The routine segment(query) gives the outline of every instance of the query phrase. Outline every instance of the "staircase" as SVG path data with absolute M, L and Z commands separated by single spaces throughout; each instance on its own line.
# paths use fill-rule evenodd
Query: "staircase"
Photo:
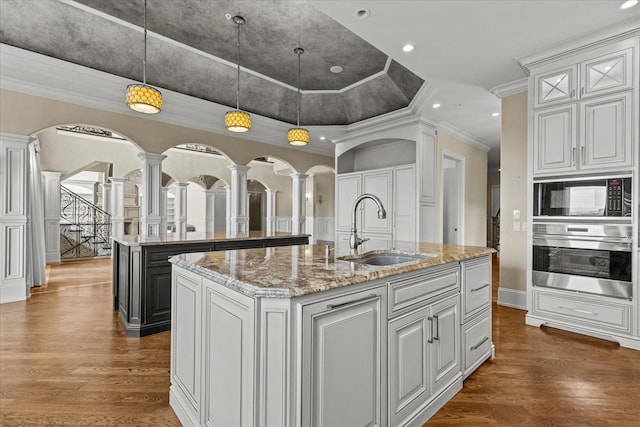
M 61 260 L 66 260 L 93 257 L 106 257 L 111 256 L 111 215 L 99 208 L 65 187 L 61 185 L 61 197 L 60 252 Z

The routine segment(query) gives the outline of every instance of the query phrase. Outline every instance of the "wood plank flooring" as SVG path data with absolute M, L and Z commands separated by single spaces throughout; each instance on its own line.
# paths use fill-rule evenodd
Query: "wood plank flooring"
M 165 332 L 140 339 L 126 338 L 111 307 L 110 259 L 103 259 L 48 266 L 48 285 L 34 290 L 31 300 L 0 305 L 0 426 L 179 426 L 179 422 L 168 405 L 170 332 Z M 638 426 L 640 418 L 640 352 L 621 348 L 617 344 L 553 329 L 524 326 L 524 311 L 501 307 L 494 304 L 493 331 L 497 354 L 495 360 L 486 363 L 465 381 L 464 389 L 425 425 L 432 426 Z M 498 285 L 497 268 L 494 262 L 494 292 Z

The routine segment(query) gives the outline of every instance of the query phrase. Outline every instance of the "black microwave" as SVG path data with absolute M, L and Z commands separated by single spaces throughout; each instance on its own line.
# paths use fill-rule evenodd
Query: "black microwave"
M 534 183 L 534 205 L 533 217 L 631 217 L 632 178 L 628 177 L 607 177 L 605 178 L 596 178 L 538 182 Z

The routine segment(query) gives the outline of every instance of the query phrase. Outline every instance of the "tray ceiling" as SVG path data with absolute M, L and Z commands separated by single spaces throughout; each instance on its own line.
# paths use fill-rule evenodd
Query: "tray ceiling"
M 228 17 L 241 14 L 247 22 L 241 27 L 240 60 L 242 71 L 240 77 L 240 108 L 249 112 L 291 123 L 296 123 L 297 57 L 293 49 L 301 46 L 306 50 L 301 59 L 301 125 L 349 124 L 406 107 L 424 83 L 422 79 L 311 5 L 297 1 L 275 1 L 147 0 L 147 84 L 233 107 L 236 101 L 236 26 Z M 0 42 L 137 81 L 142 81 L 143 37 L 143 0 L 2 0 L 0 19 Z M 336 65 L 343 67 L 343 73 L 333 74 L 329 68 Z

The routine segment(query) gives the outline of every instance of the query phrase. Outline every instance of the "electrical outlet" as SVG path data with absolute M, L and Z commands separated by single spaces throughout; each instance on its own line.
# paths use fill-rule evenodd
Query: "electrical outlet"
M 520 222 L 518 221 L 514 221 L 513 224 L 513 231 L 515 231 L 517 232 L 521 230 L 520 226 Z
M 527 231 L 528 227 L 527 222 L 523 221 L 521 224 L 521 231 Z

